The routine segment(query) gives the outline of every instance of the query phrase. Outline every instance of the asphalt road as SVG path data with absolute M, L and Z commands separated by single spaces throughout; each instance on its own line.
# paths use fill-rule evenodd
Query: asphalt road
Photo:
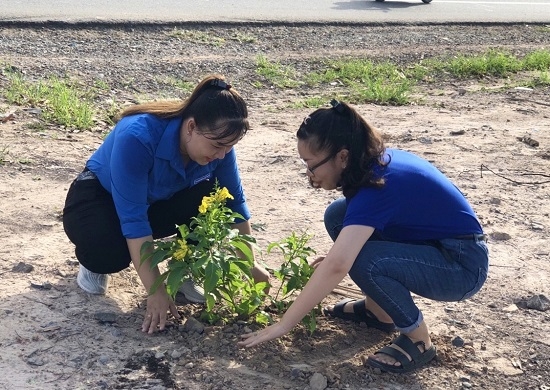
M 375 23 L 441 23 L 464 22 L 485 23 L 550 23 L 550 0 L 434 0 L 429 4 L 425 4 L 420 0 L 388 0 L 384 2 L 377 2 L 373 0 L 87 0 L 0 0 L 0 22 L 24 21 L 36 22 L 55 21 L 75 23 L 80 22 L 151 22 L 156 23 L 185 22 L 340 22 Z

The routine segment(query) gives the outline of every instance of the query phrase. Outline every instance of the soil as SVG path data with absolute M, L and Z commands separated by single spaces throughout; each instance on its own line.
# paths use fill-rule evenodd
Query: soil
M 194 321 L 202 307 L 177 300 L 184 319 L 151 336 L 140 333 L 146 295 L 133 268 L 114 275 L 107 296 L 92 296 L 81 291 L 74 282 L 78 267 L 72 245 L 65 236 L 60 218 L 68 186 L 110 129 L 110 123 L 98 119 L 93 131 L 79 131 L 45 122 L 37 105 L 13 106 L 0 95 L 0 260 L 0 389 L 325 389 L 550 389 L 550 313 L 544 305 L 534 310 L 533 299 L 550 297 L 550 181 L 550 87 L 518 88 L 514 81 L 528 74 L 505 80 L 488 77 L 462 80 L 430 76 L 416 88 L 413 103 L 405 106 L 355 104 L 360 113 L 386 135 L 387 145 L 413 151 L 434 163 L 463 191 L 476 210 L 489 238 L 491 264 L 489 279 L 481 291 L 468 301 L 447 303 L 415 298 L 425 315 L 438 350 L 437 358 L 422 370 L 406 375 L 388 374 L 363 366 L 361 358 L 388 343 L 392 337 L 354 323 L 319 317 L 317 330 L 311 336 L 300 326 L 283 338 L 249 350 L 237 349 L 236 340 L 249 324 L 211 326 Z M 252 129 L 237 146 L 242 177 L 252 213 L 254 233 L 262 250 L 256 257 L 273 268 L 281 261 L 277 254 L 265 254 L 266 244 L 286 238 L 293 231 L 313 234 L 310 243 L 320 256 L 332 246 L 322 224 L 324 208 L 341 193 L 310 189 L 295 149 L 295 130 L 310 110 L 292 104 L 307 97 L 338 95 L 340 86 L 278 88 L 255 72 L 258 54 L 294 68 L 298 74 L 322 68 L 323 59 L 349 56 L 391 61 L 404 65 L 435 56 L 481 52 L 494 47 L 519 55 L 550 46 L 548 27 L 525 25 L 416 25 L 384 26 L 352 25 L 182 25 L 178 26 L 98 25 L 4 25 L 0 27 L 0 61 L 5 69 L 20 70 L 28 81 L 66 76 L 97 92 L 97 105 L 105 108 L 150 99 L 186 96 L 177 81 L 196 82 L 211 71 L 224 74 L 249 102 Z M 347 279 L 322 303 L 331 304 L 344 297 L 360 297 L 358 289 Z M 200 32 L 223 40 L 200 41 Z M 183 38 L 174 33 L 183 29 L 196 33 Z M 8 78 L 0 74 L 0 88 L 6 88 Z

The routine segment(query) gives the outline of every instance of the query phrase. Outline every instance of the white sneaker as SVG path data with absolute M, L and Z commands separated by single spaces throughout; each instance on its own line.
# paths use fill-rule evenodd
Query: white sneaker
M 202 287 L 196 285 L 191 279 L 186 279 L 181 286 L 178 291 L 184 295 L 187 300 L 194 303 L 201 303 L 201 304 L 206 302 L 204 295 L 204 291 Z
M 77 283 L 80 288 L 85 291 L 91 294 L 102 295 L 106 293 L 110 280 L 110 276 L 107 274 L 99 274 L 88 270 L 84 266 L 80 265 L 80 268 L 77 277 Z

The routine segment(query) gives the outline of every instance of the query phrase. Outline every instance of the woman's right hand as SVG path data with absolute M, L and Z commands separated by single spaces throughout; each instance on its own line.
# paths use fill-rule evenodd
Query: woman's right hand
M 159 287 L 156 292 L 147 298 L 147 305 L 146 314 L 142 326 L 142 332 L 146 332 L 150 334 L 154 333 L 157 330 L 164 330 L 166 323 L 168 310 L 175 318 L 180 319 L 175 303 L 163 287 Z
M 310 267 L 311 266 L 316 269 L 321 262 L 325 259 L 325 256 L 322 256 L 317 258 L 312 262 L 310 263 Z

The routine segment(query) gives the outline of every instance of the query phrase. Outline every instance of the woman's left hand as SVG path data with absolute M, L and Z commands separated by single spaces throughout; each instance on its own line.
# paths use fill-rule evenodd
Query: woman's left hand
M 286 329 L 280 322 L 275 324 L 261 330 L 241 335 L 241 339 L 243 340 L 237 343 L 239 347 L 243 347 L 247 348 L 255 346 L 267 341 L 269 341 L 280 337 L 288 333 L 290 329 Z

